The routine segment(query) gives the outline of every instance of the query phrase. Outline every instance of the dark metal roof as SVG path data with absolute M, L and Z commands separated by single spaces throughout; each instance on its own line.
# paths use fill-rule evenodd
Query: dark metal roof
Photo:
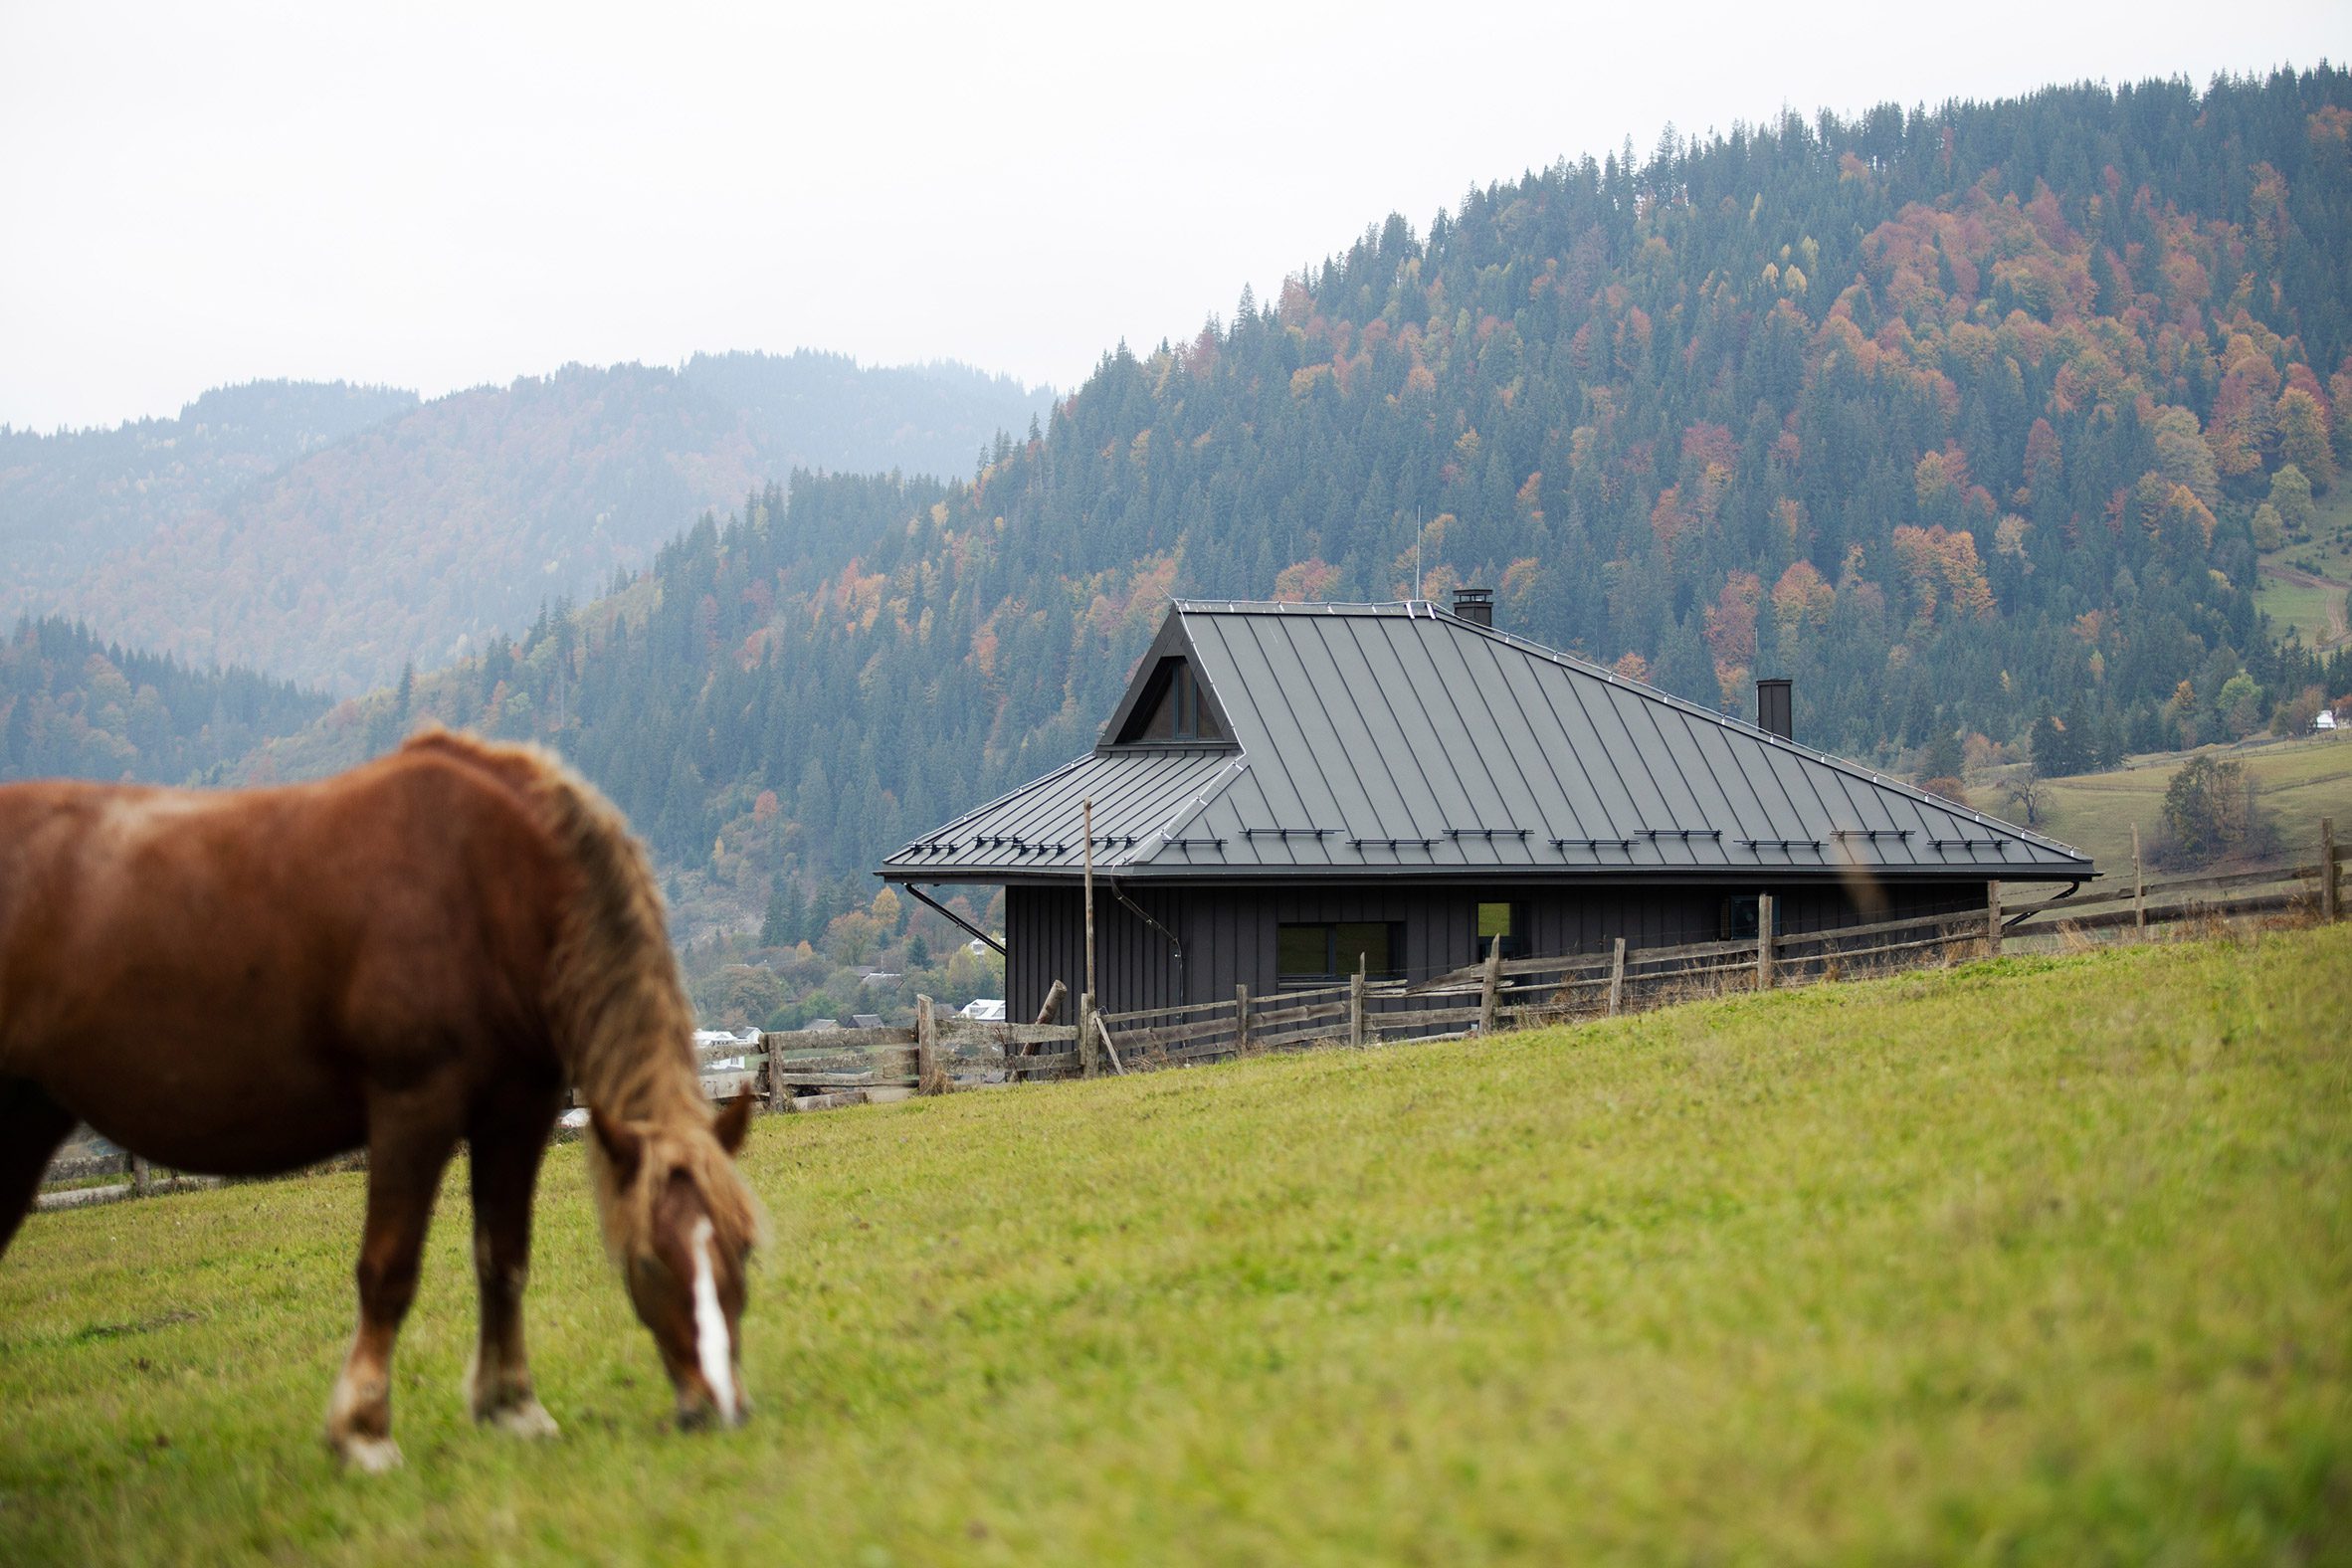
M 1080 801 L 1093 798 L 1096 871 L 1126 878 L 1202 879 L 1394 876 L 1619 880 L 1763 873 L 1773 876 L 1974 877 L 2072 882 L 2095 874 L 2080 852 L 1513 636 L 1459 619 L 1425 603 L 1358 605 L 1179 601 L 1135 677 L 1140 685 L 1161 657 L 1181 652 L 1210 690 L 1233 738 L 1229 745 L 1110 745 L 1111 727 L 1093 751 L 889 855 L 881 874 L 894 881 L 1056 882 L 1081 873 Z

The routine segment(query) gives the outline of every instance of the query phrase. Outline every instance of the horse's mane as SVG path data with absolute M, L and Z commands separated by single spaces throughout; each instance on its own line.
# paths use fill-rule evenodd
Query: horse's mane
M 692 1047 L 692 1016 L 668 938 L 663 901 L 648 857 L 617 808 L 545 747 L 492 742 L 433 725 L 409 738 L 402 752 L 434 752 L 487 771 L 522 797 L 575 876 L 572 895 L 560 913 L 543 997 L 556 1049 L 587 1103 L 645 1139 L 638 1179 L 623 1187 L 596 1137 L 587 1139 L 593 1183 L 609 1249 L 620 1259 L 649 1246 L 653 1203 L 674 1171 L 693 1180 L 722 1243 L 748 1244 L 761 1229 L 753 1199 L 711 1131 L 713 1113 L 702 1093 Z

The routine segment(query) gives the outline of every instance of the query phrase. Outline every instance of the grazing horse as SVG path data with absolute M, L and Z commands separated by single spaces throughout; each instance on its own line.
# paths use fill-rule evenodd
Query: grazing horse
M 534 1438 L 557 1430 L 532 1392 L 520 1322 L 534 1183 L 566 1085 L 577 1085 L 591 1109 L 590 1167 L 608 1248 L 674 1384 L 680 1424 L 738 1423 L 746 1413 L 736 1345 L 757 1209 L 731 1162 L 747 1127 L 747 1097 L 714 1115 L 700 1091 L 686 1001 L 647 857 L 614 807 L 549 754 L 431 729 L 383 758 L 319 783 L 226 793 L 49 781 L 0 786 L 0 1253 L 15 1233 L 58 1146 L 79 1118 L 127 1150 L 176 1168 L 230 1175 L 280 1173 L 363 1146 L 367 1159 L 366 1217 L 357 1266 L 358 1328 L 331 1398 L 325 1439 L 342 1461 L 371 1471 L 399 1463 L 390 1432 L 390 1364 L 441 1178 L 461 1139 L 468 1147 L 482 1324 L 467 1389 L 476 1421 Z M 120 1026 L 135 1018 L 147 1047 L 134 1064 L 119 1058 Z

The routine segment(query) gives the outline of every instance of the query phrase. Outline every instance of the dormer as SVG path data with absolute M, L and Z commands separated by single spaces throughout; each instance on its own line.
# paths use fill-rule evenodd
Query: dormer
M 1098 740 L 1098 749 L 1153 746 L 1226 747 L 1235 744 L 1232 730 L 1182 629 L 1181 617 L 1173 613 L 1137 667 L 1126 693 Z

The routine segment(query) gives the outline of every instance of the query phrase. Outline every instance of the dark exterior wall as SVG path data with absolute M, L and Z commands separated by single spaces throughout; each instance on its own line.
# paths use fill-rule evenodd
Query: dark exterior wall
M 1457 884 L 1303 884 L 1287 887 L 1122 886 L 1123 902 L 1105 880 L 1096 884 L 1097 985 L 1104 1010 L 1114 1012 L 1231 998 L 1240 984 L 1259 997 L 1278 990 L 1275 962 L 1276 925 L 1291 922 L 1392 921 L 1405 925 L 1404 967 L 1416 979 L 1476 961 L 1473 916 L 1477 901 L 1507 898 L 1527 906 L 1531 953 L 1546 956 L 1606 950 L 1619 934 L 1633 947 L 1668 946 L 1723 937 L 1726 900 L 1773 891 L 1783 934 L 1984 907 L 1984 882 L 1902 883 L 1880 889 L 1884 903 L 1865 910 L 1839 885 L 1687 884 L 1492 889 Z M 1074 997 L 1084 985 L 1083 900 L 1078 887 L 1010 887 L 1007 894 L 1008 1012 L 1015 1019 L 1032 1019 L 1055 979 L 1066 980 Z

